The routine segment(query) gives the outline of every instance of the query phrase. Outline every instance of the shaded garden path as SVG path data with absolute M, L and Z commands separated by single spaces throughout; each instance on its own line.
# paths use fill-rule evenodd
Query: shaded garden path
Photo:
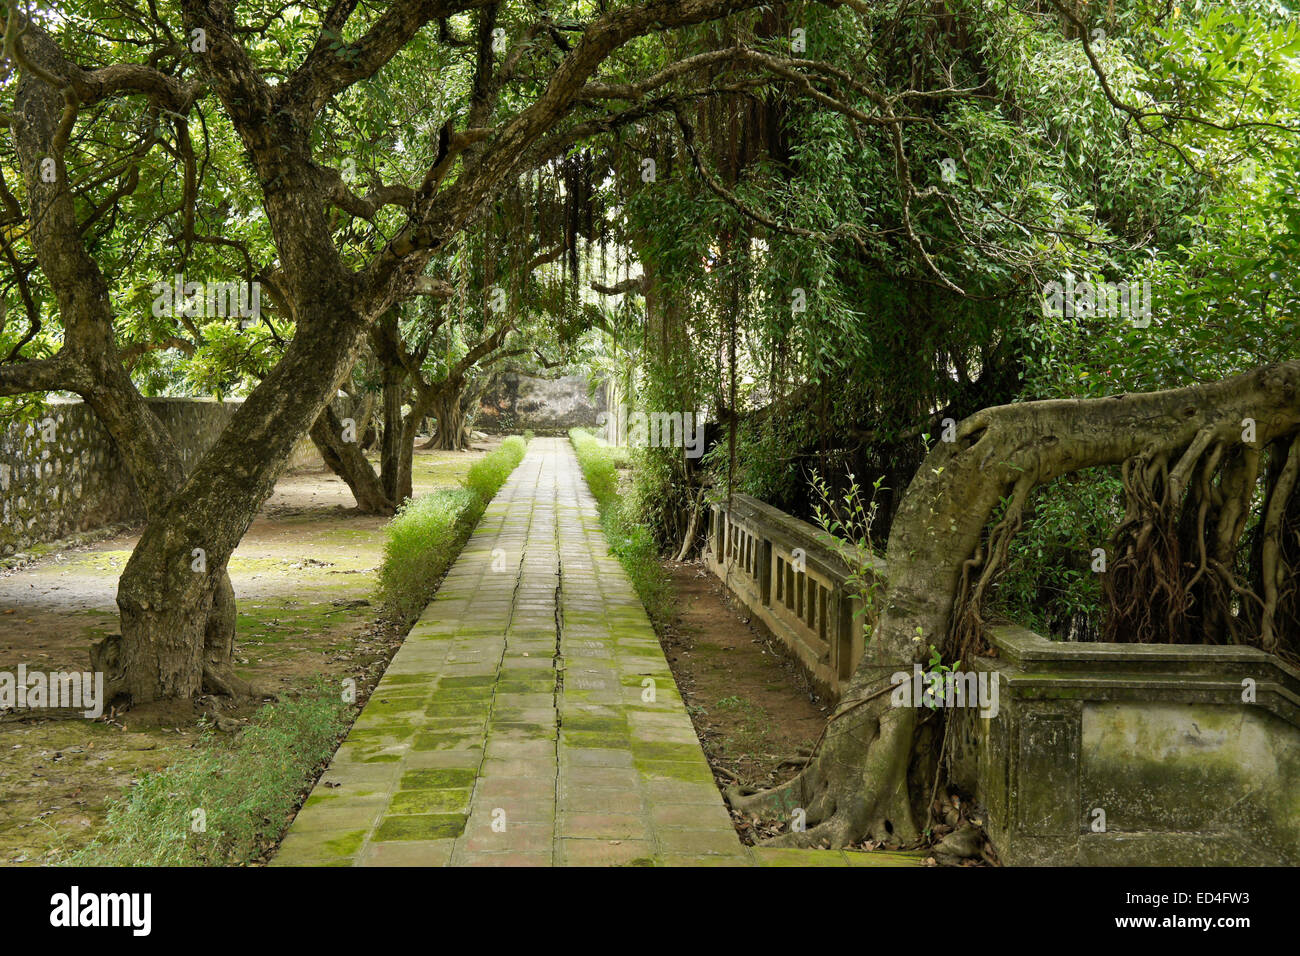
M 803 863 L 913 863 L 908 855 L 748 849 L 739 843 L 651 625 L 618 560 L 608 553 L 595 506 L 567 441 L 539 438 L 488 509 L 436 596 L 411 632 L 284 840 L 274 864 L 445 865 L 603 865 Z

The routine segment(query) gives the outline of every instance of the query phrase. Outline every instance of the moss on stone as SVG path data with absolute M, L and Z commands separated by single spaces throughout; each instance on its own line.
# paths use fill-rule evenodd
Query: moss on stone
M 635 763 L 636 769 L 644 776 L 663 779 L 668 779 L 691 783 L 704 783 L 716 785 L 711 772 L 706 764 L 694 761 L 690 762 L 636 759 Z
M 580 731 L 570 731 L 566 725 L 563 729 L 563 742 L 566 747 L 603 749 L 630 749 L 630 737 L 625 733 L 603 733 Z
M 423 732 L 417 734 L 412 744 L 412 750 L 420 752 L 461 749 L 483 749 L 483 738 L 481 734 L 473 736 L 461 734 L 453 734 L 434 732 Z
M 424 706 L 424 701 L 420 698 L 409 698 L 377 699 L 372 697 L 364 709 L 368 717 L 379 717 L 398 714 L 411 713 L 418 711 Z
M 404 772 L 398 785 L 400 790 L 433 789 L 455 789 L 472 787 L 477 775 L 475 770 L 462 768 L 425 768 Z
M 359 850 L 365 838 L 367 830 L 357 830 L 345 833 L 330 839 L 323 840 L 321 844 L 323 850 L 330 855 L 339 856 L 352 856 Z
M 451 701 L 435 700 L 426 707 L 424 712 L 427 717 L 453 717 L 476 716 L 485 713 L 485 704 L 481 701 Z
M 542 680 L 514 681 L 501 681 L 496 686 L 496 692 L 500 694 L 519 694 L 552 693 L 555 688 L 555 681 L 553 677 Z
M 467 816 L 461 813 L 445 814 L 430 814 L 401 815 L 386 816 L 376 830 L 374 838 L 377 842 L 405 840 L 433 840 L 459 837 L 464 832 Z
M 396 814 L 415 814 L 461 812 L 468 811 L 472 791 L 468 789 L 415 789 L 400 791 L 394 795 L 389 808 L 390 812 Z
M 606 717 L 583 714 L 565 714 L 563 721 L 563 725 L 566 735 L 576 732 L 583 732 L 625 735 L 629 732 L 626 719 L 621 717 Z
M 463 675 L 459 676 L 444 677 L 440 680 L 439 689 L 450 688 L 477 687 L 490 687 L 496 683 L 497 679 L 495 675 Z
M 698 743 L 678 743 L 650 741 L 633 738 L 631 748 L 635 757 L 639 760 L 685 762 L 702 763 L 702 752 Z

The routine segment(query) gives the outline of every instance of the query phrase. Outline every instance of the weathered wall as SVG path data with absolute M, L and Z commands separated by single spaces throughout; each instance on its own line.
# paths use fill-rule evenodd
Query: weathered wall
M 489 432 L 518 432 L 528 428 L 540 433 L 562 433 L 573 427 L 593 427 L 597 425 L 597 416 L 607 408 L 604 388 L 598 388 L 592 396 L 586 376 L 567 376 L 549 379 L 512 373 L 502 373 L 494 378 L 481 400 L 481 406 L 474 427 Z
M 1018 627 L 999 627 L 990 632 L 1000 657 L 975 659 L 975 669 L 1001 675 L 1000 709 L 989 721 L 966 711 L 954 747 L 959 775 L 989 811 L 989 833 L 1004 862 L 1014 865 L 1300 865 L 1300 675 L 1275 657 L 1249 647 L 1052 642 Z
M 143 519 L 143 511 L 136 488 L 112 440 L 89 407 L 80 402 L 55 402 L 37 424 L 12 425 L 0 430 L 0 554 L 13 554 L 34 544 L 101 527 Z M 149 405 L 173 434 L 186 467 L 192 467 L 218 435 L 240 403 L 184 398 L 150 398 Z

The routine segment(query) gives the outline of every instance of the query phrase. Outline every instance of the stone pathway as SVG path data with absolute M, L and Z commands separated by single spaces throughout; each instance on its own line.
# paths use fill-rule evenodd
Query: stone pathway
M 540 437 L 493 502 L 294 822 L 272 864 L 289 865 L 916 865 L 915 855 L 751 849 L 740 844 L 647 615 L 616 558 L 609 554 L 595 506 L 567 440 Z

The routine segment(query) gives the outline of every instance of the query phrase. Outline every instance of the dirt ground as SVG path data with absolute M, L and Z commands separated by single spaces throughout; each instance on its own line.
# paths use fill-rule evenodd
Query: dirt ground
M 723 785 L 740 783 L 753 788 L 770 787 L 791 777 L 796 768 L 781 764 L 814 744 L 831 710 L 830 704 L 812 689 L 799 667 L 780 645 L 753 626 L 745 609 L 733 604 L 719 580 L 700 563 L 665 562 L 677 597 L 677 613 L 660 638 L 714 774 Z M 750 843 L 766 834 L 751 833 L 751 821 L 737 817 L 735 823 L 742 838 Z
M 380 622 L 372 596 L 382 556 L 384 518 L 357 514 L 346 484 L 323 469 L 283 476 L 231 559 L 229 567 L 238 603 L 237 666 L 242 677 L 289 689 L 320 679 L 356 678 L 363 700 L 402 638 Z M 51 863 L 91 841 L 107 805 L 142 770 L 161 768 L 200 740 L 198 720 L 214 711 L 238 720 L 253 709 L 233 710 L 208 697 L 197 701 L 137 708 L 95 720 L 33 718 L 30 711 L 0 714 L 0 864 Z M 117 630 L 115 598 L 117 579 L 137 536 L 119 535 L 85 546 L 54 552 L 22 568 L 0 571 L 0 671 L 15 672 L 21 662 L 31 671 L 87 670 L 90 641 Z M 467 453 L 417 451 L 412 479 L 416 495 L 458 484 L 472 463 L 496 445 L 485 441 Z

